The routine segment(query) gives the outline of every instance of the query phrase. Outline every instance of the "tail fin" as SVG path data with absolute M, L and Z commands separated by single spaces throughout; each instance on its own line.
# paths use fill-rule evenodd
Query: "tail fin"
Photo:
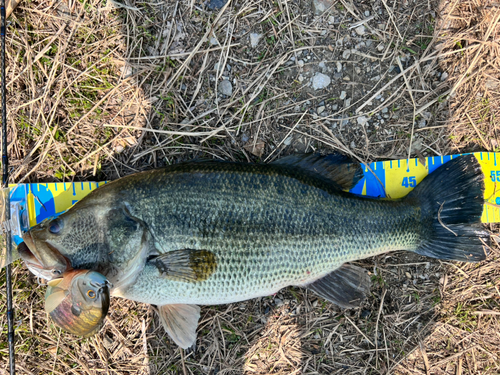
M 419 254 L 440 259 L 473 262 L 481 261 L 487 257 L 483 244 L 489 245 L 490 236 L 481 223 L 481 218 L 484 202 L 484 176 L 477 160 L 473 155 L 465 155 L 453 159 L 437 169 L 428 176 L 408 195 L 406 199 L 414 199 L 418 200 L 422 208 L 423 217 L 428 217 L 431 228 L 426 234 L 427 238 L 416 251 Z

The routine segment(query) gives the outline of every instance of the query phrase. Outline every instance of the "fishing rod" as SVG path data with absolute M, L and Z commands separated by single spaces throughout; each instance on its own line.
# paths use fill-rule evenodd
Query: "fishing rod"
M 0 30 L 1 42 L 1 54 L 0 58 L 1 62 L 0 70 L 1 80 L 1 95 L 2 117 L 2 181 L 3 189 L 8 188 L 9 173 L 8 166 L 7 137 L 7 117 L 6 94 L 5 47 L 6 23 L 6 13 L 5 0 L 1 0 L 0 8 L 1 18 L 1 26 Z M 9 360 L 10 375 L 15 375 L 15 359 L 14 336 L 14 315 L 12 299 L 12 291 L 11 270 L 10 259 L 8 259 L 5 269 L 6 277 L 7 312 L 8 334 Z M 6 247 L 6 256 L 10 258 L 9 253 L 12 251 L 12 240 L 11 236 L 10 225 L 6 225 L 5 243 Z M 10 211 L 9 194 L 7 192 L 5 208 L 5 221 L 10 224 Z

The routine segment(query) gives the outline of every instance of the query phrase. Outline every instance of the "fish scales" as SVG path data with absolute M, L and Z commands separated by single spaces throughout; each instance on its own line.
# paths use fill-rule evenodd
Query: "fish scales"
M 316 280 L 346 262 L 371 256 L 391 250 L 412 250 L 418 247 L 423 234 L 421 211 L 417 204 L 412 205 L 407 202 L 370 200 L 342 192 L 331 182 L 317 176 L 300 173 L 286 168 L 269 165 L 242 165 L 209 162 L 182 166 L 163 171 L 147 172 L 132 179 L 116 193 L 117 201 L 126 201 L 131 214 L 147 223 L 160 253 L 182 249 L 207 250 L 215 254 L 217 265 L 215 272 L 206 280 L 189 283 L 162 278 L 159 269 L 149 265 L 137 279 L 141 281 L 133 285 L 124 293 L 127 298 L 157 304 L 180 303 L 212 304 L 233 302 L 273 293 L 288 285 L 301 285 Z

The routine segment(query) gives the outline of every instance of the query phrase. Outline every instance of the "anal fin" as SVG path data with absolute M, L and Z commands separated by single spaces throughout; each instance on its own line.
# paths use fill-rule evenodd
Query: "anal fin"
M 196 341 L 196 331 L 200 315 L 200 307 L 196 305 L 180 304 L 173 304 L 169 305 L 158 306 L 160 320 L 165 329 L 174 342 L 181 348 L 186 349 L 193 346 Z
M 369 292 L 371 285 L 371 281 L 369 276 L 366 271 L 362 268 L 347 264 L 344 264 L 339 268 L 323 277 L 307 285 L 302 286 L 313 291 L 321 297 L 343 308 L 350 308 L 357 307 Z

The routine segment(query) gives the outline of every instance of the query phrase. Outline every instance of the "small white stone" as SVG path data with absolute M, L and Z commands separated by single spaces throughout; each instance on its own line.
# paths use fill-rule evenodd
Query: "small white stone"
M 312 79 L 312 86 L 314 90 L 323 89 L 329 86 L 331 82 L 331 80 L 329 76 L 321 73 L 317 73 Z
M 444 81 L 448 78 L 449 74 L 447 72 L 443 72 L 441 75 L 441 76 L 440 80 L 443 81 Z
M 304 77 L 301 75 L 300 74 L 298 78 L 299 82 L 303 82 L 304 81 Z
M 230 96 L 232 95 L 232 90 L 233 90 L 231 82 L 228 80 L 222 80 L 219 84 L 218 88 L 219 92 L 223 95 Z
M 299 60 L 297 63 L 297 64 L 301 69 L 304 65 L 304 61 L 303 60 Z
M 219 44 L 216 37 L 215 36 L 211 36 L 210 39 L 210 44 L 214 46 Z
M 349 59 L 350 55 L 351 55 L 351 51 L 349 50 L 345 50 L 342 55 L 342 58 L 345 59 Z
M 364 13 L 365 16 L 368 17 L 370 16 L 370 11 L 366 10 Z
M 325 12 L 328 8 L 330 8 L 333 2 L 332 0 L 313 0 L 312 3 L 312 7 L 315 15 L 320 15 Z
M 290 136 L 286 138 L 283 142 L 285 146 L 289 146 L 291 143 L 293 139 L 293 136 Z
M 358 124 L 363 126 L 364 125 L 368 122 L 369 119 L 365 116 L 359 116 L 357 119 Z
M 262 34 L 256 33 L 250 33 L 250 43 L 252 48 L 255 48 L 258 44 L 261 38 L 262 38 Z
M 318 115 L 322 113 L 323 111 L 324 113 L 325 107 L 326 106 L 321 106 L 317 108 L 317 113 Z
M 363 25 L 359 26 L 355 29 L 355 31 L 356 33 L 361 36 L 365 34 L 365 26 Z
M 343 100 L 346 98 L 347 93 L 344 91 L 342 91 L 340 95 L 340 99 Z
M 386 46 L 382 43 L 379 43 L 376 48 L 378 48 L 376 49 L 380 52 L 384 51 L 385 47 Z
M 422 140 L 418 138 L 416 138 L 412 144 L 411 148 L 411 152 L 418 152 L 422 151 L 423 147 Z
M 351 104 L 351 98 L 347 98 L 345 101 L 345 107 L 349 107 Z
M 342 63 L 339 61 L 336 62 L 337 72 L 341 73 L 340 72 L 342 71 Z

